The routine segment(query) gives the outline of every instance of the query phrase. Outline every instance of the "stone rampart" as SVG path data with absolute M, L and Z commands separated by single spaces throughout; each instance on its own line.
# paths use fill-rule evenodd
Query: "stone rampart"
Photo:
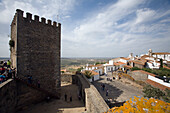
M 17 100 L 17 94 L 16 85 L 16 81 L 12 80 L 14 79 L 10 79 L 0 84 L 0 113 L 15 113 L 16 109 L 14 108 L 16 108 Z
M 39 102 L 43 100 L 47 97 L 47 94 L 43 93 L 40 91 L 23 83 L 23 82 L 16 80 L 10 79 L 0 84 L 0 113 L 15 113 L 16 111 L 24 109 L 31 105 Z
M 139 71 L 131 71 L 133 72 L 128 72 L 128 74 L 134 78 L 136 80 L 145 82 L 147 80 L 148 76 L 148 75 Z
M 84 75 L 73 75 L 73 83 L 76 83 L 79 87 L 80 92 L 85 103 L 85 108 L 86 106 L 87 113 L 99 113 L 106 112 L 109 108 L 108 106 L 98 91 L 95 87 L 96 86 L 92 85 Z
M 66 74 L 61 74 L 61 82 L 70 83 L 72 83 L 72 75 Z

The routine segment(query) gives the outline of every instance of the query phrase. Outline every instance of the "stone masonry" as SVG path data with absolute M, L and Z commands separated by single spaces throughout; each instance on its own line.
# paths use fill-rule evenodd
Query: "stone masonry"
M 32 79 L 40 82 L 40 86 L 47 90 L 47 91 L 55 93 L 56 89 L 59 88 L 61 83 L 60 78 L 60 51 L 61 29 L 61 24 L 54 21 L 52 25 L 52 20 L 47 20 L 46 24 L 46 19 L 42 17 L 40 22 L 39 20 L 39 16 L 35 15 L 33 20 L 32 15 L 33 14 L 27 13 L 26 12 L 26 17 L 23 17 L 23 11 L 19 9 L 17 9 L 15 15 L 11 24 L 11 38 L 14 42 L 14 47 L 11 47 L 11 56 L 12 66 L 17 69 L 17 75 L 19 78 L 26 79 L 27 76 L 32 76 Z

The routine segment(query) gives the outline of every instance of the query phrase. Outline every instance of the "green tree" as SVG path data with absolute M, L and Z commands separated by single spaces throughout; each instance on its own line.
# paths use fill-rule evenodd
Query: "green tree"
M 77 72 L 82 72 L 80 71 L 84 68 L 82 67 L 81 67 L 77 69 Z
M 163 100 L 169 103 L 170 103 L 170 90 L 168 89 L 165 90 L 165 95 L 163 96 Z
M 14 47 L 14 42 L 15 41 L 11 40 L 9 42 L 10 47 Z
M 163 68 L 163 61 L 164 60 L 160 59 L 160 69 Z
M 85 71 L 84 75 L 88 78 L 88 79 L 92 77 L 93 75 L 91 71 Z
M 152 98 L 151 97 L 160 99 L 161 97 L 165 96 L 165 93 L 160 90 L 160 89 L 152 87 L 151 85 L 146 85 L 143 90 L 144 93 L 144 97 Z
M 100 62 L 96 62 L 95 65 L 100 64 Z
M 137 70 L 141 70 L 141 69 L 137 67 L 133 67 L 132 66 L 131 71 Z

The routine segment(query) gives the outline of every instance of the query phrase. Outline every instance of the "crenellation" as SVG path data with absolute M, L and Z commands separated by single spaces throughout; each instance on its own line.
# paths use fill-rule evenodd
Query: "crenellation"
M 23 14 L 25 12 L 19 9 L 16 10 L 16 11 L 19 16 L 23 17 Z
M 49 19 L 46 21 L 46 18 L 42 17 L 41 16 L 41 20 L 40 22 L 40 17 L 38 15 L 34 15 L 34 21 L 37 22 L 45 24 L 50 25 L 54 27 L 61 27 L 61 24 L 56 22 Z M 31 22 L 32 19 L 33 21 L 32 14 L 28 12 L 26 13 L 26 17 L 23 16 L 24 11 L 23 11 L 19 9 L 17 9 L 13 19 L 13 21 L 16 17 L 17 16 L 24 18 L 24 20 L 29 20 Z
M 34 16 L 34 20 L 39 22 L 39 16 L 35 15 Z
M 48 23 L 46 24 L 51 25 L 51 20 L 47 20 Z
M 53 26 L 56 27 L 57 23 L 58 22 L 53 21 Z
M 46 19 L 43 17 L 42 16 L 41 21 L 42 23 L 46 23 Z
M 32 14 L 28 12 L 26 14 L 26 18 L 30 20 L 32 20 Z
M 61 24 L 59 23 L 57 23 L 57 27 L 60 29 L 61 28 Z

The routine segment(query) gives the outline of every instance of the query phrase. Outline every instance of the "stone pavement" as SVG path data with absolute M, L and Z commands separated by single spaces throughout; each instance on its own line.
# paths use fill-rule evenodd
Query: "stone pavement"
M 74 84 L 70 84 L 66 83 L 68 84 L 62 84 L 61 91 L 61 99 L 59 100 L 51 100 L 48 102 L 42 102 L 38 104 L 34 105 L 31 106 L 22 111 L 18 112 L 19 113 L 81 113 L 85 112 L 85 107 L 83 106 L 85 106 L 82 100 L 80 101 L 79 102 L 77 94 L 78 90 L 78 86 L 77 86 Z M 67 101 L 65 101 L 64 96 L 65 92 L 67 95 L 67 99 L 68 97 Z M 72 96 L 72 102 L 69 101 L 70 96 Z
M 129 84 L 126 84 L 120 81 L 115 80 L 111 81 L 107 81 L 106 78 L 106 76 L 100 76 L 101 78 L 100 80 L 93 82 L 93 83 L 100 93 L 105 100 L 108 100 L 106 99 L 110 98 L 114 101 L 112 102 L 122 102 L 130 99 L 131 97 L 136 96 L 143 96 L 143 94 L 142 89 L 136 87 Z M 101 87 L 101 84 L 105 84 L 105 90 L 103 91 Z M 106 96 L 106 89 L 110 90 L 109 91 L 108 96 Z

